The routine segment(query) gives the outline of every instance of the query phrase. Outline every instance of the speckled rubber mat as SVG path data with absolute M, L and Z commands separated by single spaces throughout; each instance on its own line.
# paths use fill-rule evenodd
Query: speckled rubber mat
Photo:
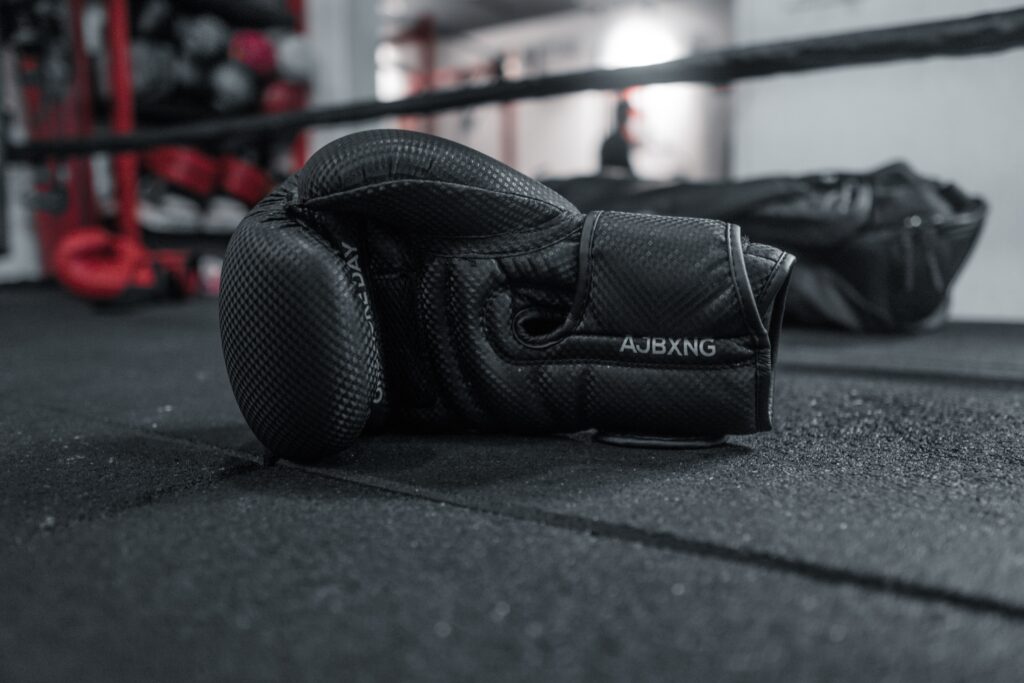
M 778 430 L 699 452 L 636 450 L 561 438 L 458 436 L 364 438 L 349 456 L 315 466 L 262 465 L 262 451 L 241 419 L 224 376 L 212 300 L 99 313 L 51 288 L 11 288 L 0 291 L 0 666 L 0 680 L 555 680 L 1019 680 L 1024 658 L 1024 326 L 956 325 L 922 337 L 863 337 L 797 330 L 784 332 L 776 398 Z

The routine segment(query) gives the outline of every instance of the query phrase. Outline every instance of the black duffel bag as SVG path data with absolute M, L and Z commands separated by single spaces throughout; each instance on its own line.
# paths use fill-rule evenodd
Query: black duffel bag
M 738 224 L 751 240 L 770 244 L 798 256 L 788 295 L 787 322 L 867 332 L 908 332 L 936 327 L 945 320 L 950 286 L 977 240 L 987 209 L 982 199 L 967 196 L 956 187 L 921 178 L 902 162 L 863 175 L 835 174 L 716 184 L 662 183 L 610 177 L 595 177 L 545 181 L 584 211 L 608 209 L 715 218 Z

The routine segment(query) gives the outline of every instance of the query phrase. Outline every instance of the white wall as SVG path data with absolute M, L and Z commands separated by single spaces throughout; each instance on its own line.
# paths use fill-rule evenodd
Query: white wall
M 42 277 L 42 265 L 38 243 L 33 226 L 33 217 L 23 199 L 32 192 L 32 173 L 30 168 L 22 164 L 6 166 L 5 175 L 6 189 L 7 253 L 0 256 L 0 284 L 37 281 Z
M 895 159 L 905 159 L 921 173 L 954 182 L 967 191 L 983 195 L 990 201 L 990 214 L 980 240 L 953 290 L 952 313 L 955 319 L 1024 320 L 1024 48 L 992 54 L 895 62 L 746 80 L 733 85 L 732 174 L 740 178 L 766 174 L 811 172 L 823 169 L 867 170 Z M 739 45 L 955 17 L 1020 6 L 1009 0 L 733 0 L 733 32 Z
M 304 6 L 307 31 L 311 46 L 314 65 L 311 87 L 311 102 L 313 106 L 330 105 L 374 99 L 375 85 L 374 53 L 378 40 L 378 26 L 374 3 L 363 0 L 305 0 Z M 374 121 L 316 127 L 311 129 L 309 149 L 311 153 L 333 140 L 346 134 L 379 125 Z
M 631 127 L 639 137 L 639 147 L 633 151 L 631 160 L 638 176 L 650 178 L 687 177 L 701 179 L 721 177 L 725 170 L 728 96 L 706 85 L 671 84 L 640 88 L 630 96 L 640 116 Z M 515 54 L 522 66 L 521 74 L 507 76 L 526 77 L 603 67 L 609 32 L 637 14 L 634 3 L 624 3 L 614 10 L 565 12 L 489 27 L 439 42 L 437 61 L 441 69 L 479 65 L 500 54 Z M 527 174 L 544 177 L 590 175 L 600 170 L 599 149 L 614 125 L 615 92 L 589 91 L 562 96 L 516 101 L 509 116 L 515 120 L 515 143 L 511 157 L 503 159 Z M 643 14 L 665 29 L 677 49 L 663 60 L 680 57 L 692 51 L 722 47 L 729 42 L 728 2 L 717 0 L 678 0 L 643 4 Z M 434 116 L 434 132 L 469 145 L 498 158 L 503 158 L 501 135 L 503 128 L 501 105 L 486 105 Z M 406 49 L 400 57 L 408 62 L 416 58 Z
M 31 167 L 25 164 L 6 164 L 0 182 L 5 183 L 6 199 L 7 253 L 0 256 L 0 284 L 31 281 L 36 281 L 42 277 L 42 266 L 31 213 L 26 206 L 25 199 L 33 190 L 33 175 Z M 2 104 L 4 112 L 11 116 L 12 125 L 6 131 L 13 142 L 23 143 L 27 138 L 26 131 L 16 123 L 23 118 L 17 110 L 20 100 L 17 96 L 17 83 L 13 61 L 8 59 L 5 50 L 0 61 L 0 68 L 4 69 Z

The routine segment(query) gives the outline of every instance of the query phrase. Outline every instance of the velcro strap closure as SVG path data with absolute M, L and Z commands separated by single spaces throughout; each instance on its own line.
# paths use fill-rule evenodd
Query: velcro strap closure
M 677 339 L 679 352 L 690 351 L 695 344 L 698 352 L 703 339 L 741 340 L 750 351 L 768 345 L 767 333 L 747 275 L 741 238 L 738 226 L 714 220 L 613 212 L 596 212 L 587 216 L 581 241 L 581 276 L 588 293 L 581 301 L 579 333 L 623 338 L 625 344 L 653 344 L 660 352 L 663 339 L 667 349 Z

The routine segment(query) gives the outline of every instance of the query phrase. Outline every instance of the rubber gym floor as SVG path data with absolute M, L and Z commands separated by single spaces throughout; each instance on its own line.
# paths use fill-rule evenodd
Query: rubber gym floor
M 776 393 L 777 428 L 773 433 L 733 438 L 724 446 L 695 452 L 627 449 L 582 440 L 471 435 L 364 438 L 349 455 L 314 467 L 267 463 L 235 406 L 222 365 L 214 300 L 99 312 L 51 288 L 37 286 L 0 289 L 0 466 L 0 681 L 236 680 L 629 681 L 1022 680 L 1024 661 L 1024 326 L 956 324 L 922 336 L 868 337 L 789 329 L 784 332 Z

